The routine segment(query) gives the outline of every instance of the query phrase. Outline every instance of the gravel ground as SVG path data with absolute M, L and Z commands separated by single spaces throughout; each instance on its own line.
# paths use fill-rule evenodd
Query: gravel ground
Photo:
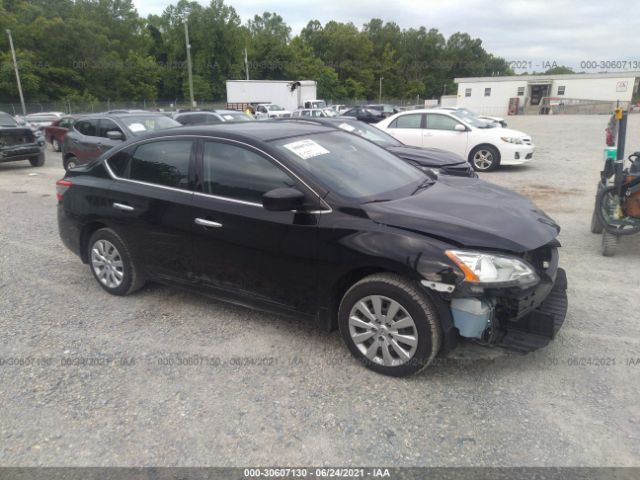
M 154 284 L 126 299 L 109 296 L 96 285 L 87 267 L 59 243 L 55 213 L 54 181 L 63 175 L 60 156 L 50 151 L 44 168 L 31 168 L 28 163 L 0 164 L 0 418 L 0 465 L 119 466 L 387 465 L 392 466 L 604 466 L 640 466 L 640 409 L 637 396 L 640 382 L 640 328 L 638 310 L 640 236 L 622 239 L 616 258 L 600 256 L 600 237 L 588 232 L 607 119 L 603 116 L 509 117 L 510 126 L 531 133 L 538 148 L 530 165 L 503 169 L 482 177 L 528 195 L 562 225 L 562 265 L 568 270 L 570 306 L 568 318 L 557 339 L 545 349 L 524 357 L 467 344 L 422 374 L 408 379 L 387 378 L 364 369 L 353 361 L 336 333 L 323 333 L 303 322 L 240 308 Z M 640 149 L 640 114 L 630 118 L 629 149 Z

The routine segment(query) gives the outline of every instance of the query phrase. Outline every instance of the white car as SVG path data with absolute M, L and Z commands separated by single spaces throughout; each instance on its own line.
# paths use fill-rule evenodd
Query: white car
M 473 116 L 490 123 L 494 123 L 498 126 L 507 128 L 507 124 L 504 118 L 500 117 L 491 116 L 483 115 L 479 115 L 465 108 L 461 107 L 438 107 L 439 110 L 443 110 L 456 111 L 464 115 Z
M 421 147 L 438 148 L 456 153 L 469 161 L 476 171 L 484 172 L 494 170 L 500 165 L 519 165 L 528 162 L 532 159 L 535 148 L 531 136 L 519 131 L 494 126 L 474 117 L 464 115 L 460 112 L 442 109 L 424 109 L 403 112 L 390 116 L 375 125 L 406 144 Z
M 347 105 L 341 104 L 335 104 L 330 106 L 336 113 L 340 115 L 350 109 L 349 108 Z
M 305 117 L 324 118 L 338 116 L 337 112 L 330 108 L 313 108 L 309 109 L 305 108 L 306 109 L 299 109 L 293 112 L 291 116 L 294 117 Z
M 259 120 L 263 120 L 273 118 L 287 118 L 291 116 L 291 112 L 278 105 L 271 103 L 266 104 L 258 104 L 256 107 L 255 118 Z

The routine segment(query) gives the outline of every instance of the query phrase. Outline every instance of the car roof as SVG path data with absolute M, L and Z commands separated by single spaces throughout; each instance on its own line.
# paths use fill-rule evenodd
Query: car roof
M 176 127 L 176 129 L 168 129 L 150 133 L 146 138 L 162 137 L 168 134 L 173 135 L 187 135 L 210 136 L 221 135 L 228 138 L 243 139 L 243 138 L 263 141 L 268 142 L 277 139 L 335 131 L 335 128 L 326 127 L 318 125 L 313 125 L 302 122 L 292 122 L 285 125 L 280 121 L 263 121 L 259 122 L 224 123 L 212 125 L 208 125 Z

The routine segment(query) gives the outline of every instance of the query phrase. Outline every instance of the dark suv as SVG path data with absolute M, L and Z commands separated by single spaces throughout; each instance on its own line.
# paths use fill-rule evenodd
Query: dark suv
M 28 126 L 20 126 L 14 118 L 5 112 L 0 112 L 0 163 L 13 161 L 28 160 L 32 166 L 43 166 L 45 161 L 45 150 L 46 146 L 44 137 Z
M 142 287 L 147 280 L 176 285 L 240 304 L 314 320 L 327 329 L 338 327 L 351 353 L 371 369 L 398 377 L 416 372 L 430 363 L 437 354 L 450 352 L 460 335 L 487 344 L 527 351 L 546 345 L 560 327 L 566 315 L 566 278 L 558 263 L 558 226 L 529 200 L 509 190 L 476 179 L 443 175 L 435 179 L 372 143 L 342 131 L 303 123 L 249 122 L 239 124 L 167 130 L 128 141 L 91 164 L 71 170 L 57 184 L 59 234 L 66 246 L 88 264 L 99 285 L 113 295 L 126 295 Z
M 138 112 L 134 113 L 112 114 L 108 113 L 103 114 L 89 115 L 77 118 L 72 126 L 64 137 L 62 148 L 63 165 L 66 170 L 92 161 L 108 150 L 122 143 L 122 142 L 152 131 L 181 126 L 178 122 L 159 113 Z

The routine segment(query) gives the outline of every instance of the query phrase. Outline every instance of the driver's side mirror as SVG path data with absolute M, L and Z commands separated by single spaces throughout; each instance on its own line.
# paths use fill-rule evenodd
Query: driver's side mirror
M 305 197 L 303 193 L 296 189 L 292 188 L 277 188 L 263 194 L 262 200 L 263 206 L 266 210 L 273 211 L 287 211 L 296 210 L 302 207 L 305 201 Z
M 466 132 L 467 130 L 467 128 L 463 125 L 458 123 L 454 126 L 454 130 L 460 132 Z
M 113 140 L 124 140 L 124 136 L 122 132 L 117 130 L 113 130 L 111 131 L 107 131 L 106 134 L 108 139 Z

